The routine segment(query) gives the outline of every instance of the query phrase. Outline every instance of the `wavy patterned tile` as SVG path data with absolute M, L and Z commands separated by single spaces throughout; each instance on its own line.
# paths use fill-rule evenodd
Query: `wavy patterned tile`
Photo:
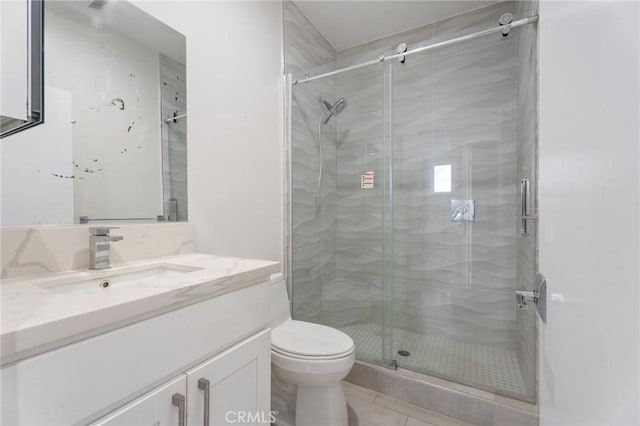
M 283 6 L 285 40 L 285 72 L 296 72 L 327 63 L 336 59 L 336 52 L 326 40 L 315 28 L 299 9 L 290 1 L 284 1 Z
M 335 98 L 336 78 L 328 78 L 313 83 L 297 85 L 293 88 L 292 117 L 292 129 L 293 133 L 291 154 L 292 166 L 292 223 L 293 268 L 292 272 L 293 290 L 293 317 L 309 321 L 321 321 L 322 285 L 334 280 L 336 275 L 336 233 L 337 229 L 336 210 L 336 125 L 335 120 L 324 127 L 323 147 L 325 172 L 322 186 L 323 202 L 320 207 L 316 207 L 316 192 L 319 170 L 318 121 L 324 110 L 319 98 L 331 101 Z M 336 52 L 293 3 L 288 1 L 283 3 L 285 34 L 285 70 L 297 76 L 323 72 L 335 68 Z

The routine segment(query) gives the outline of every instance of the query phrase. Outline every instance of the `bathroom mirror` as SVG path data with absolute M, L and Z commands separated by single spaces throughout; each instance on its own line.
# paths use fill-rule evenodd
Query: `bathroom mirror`
M 185 36 L 126 1 L 93 0 L 89 1 L 53 1 L 44 3 L 44 108 L 46 116 L 43 124 L 1 138 L 2 227 L 116 221 L 187 221 L 186 100 L 186 67 Z

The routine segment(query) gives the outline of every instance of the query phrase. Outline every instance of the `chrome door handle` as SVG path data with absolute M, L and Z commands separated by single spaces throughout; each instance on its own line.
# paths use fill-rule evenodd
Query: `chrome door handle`
M 197 383 L 198 383 L 198 389 L 205 391 L 204 392 L 204 420 L 203 422 L 204 426 L 209 426 L 210 410 L 210 381 L 204 378 L 200 378 Z
M 530 183 L 528 178 L 524 178 L 520 180 L 521 212 L 521 235 L 528 235 L 527 224 L 527 220 L 538 220 L 538 215 L 528 215 L 528 200 L 530 196 Z
M 178 408 L 178 426 L 185 426 L 186 419 L 185 402 L 185 396 L 179 393 L 175 393 L 172 397 L 172 405 L 179 407 Z

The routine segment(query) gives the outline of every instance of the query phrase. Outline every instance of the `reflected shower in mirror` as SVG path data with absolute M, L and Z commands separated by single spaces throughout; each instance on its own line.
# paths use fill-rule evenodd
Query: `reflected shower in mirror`
M 187 220 L 186 94 L 185 37 L 128 2 L 122 1 L 57 1 L 46 3 L 44 8 L 45 74 L 45 105 L 47 116 L 44 124 L 2 139 L 2 226 L 18 226 L 40 224 L 67 224 L 97 221 L 147 220 Z

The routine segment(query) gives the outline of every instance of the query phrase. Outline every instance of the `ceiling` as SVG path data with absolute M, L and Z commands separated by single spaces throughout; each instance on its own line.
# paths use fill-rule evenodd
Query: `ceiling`
M 296 5 L 337 51 L 395 34 L 452 16 L 495 3 L 496 1 L 479 0 L 403 1 L 356 1 L 346 0 L 342 1 L 324 0 L 293 0 Z

